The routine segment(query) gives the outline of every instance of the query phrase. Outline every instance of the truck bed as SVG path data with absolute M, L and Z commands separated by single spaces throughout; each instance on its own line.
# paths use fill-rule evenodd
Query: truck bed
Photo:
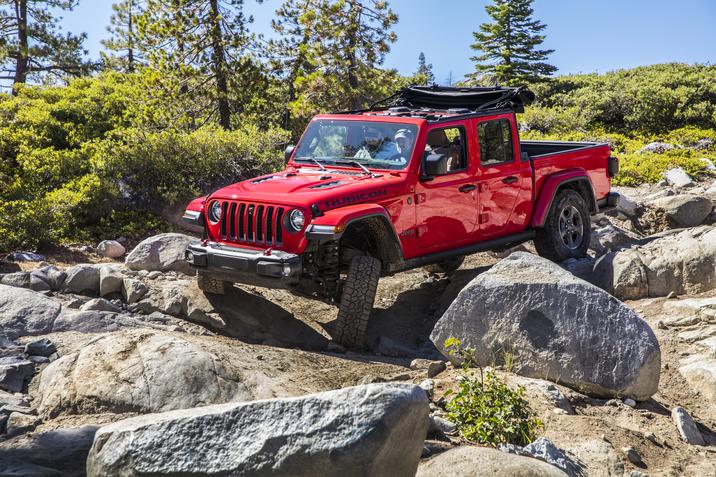
M 520 141 L 521 149 L 521 153 L 527 153 L 530 158 L 539 158 L 543 156 L 576 151 L 581 149 L 585 149 L 597 146 L 603 145 L 603 144 L 592 142 L 577 142 L 555 141 Z

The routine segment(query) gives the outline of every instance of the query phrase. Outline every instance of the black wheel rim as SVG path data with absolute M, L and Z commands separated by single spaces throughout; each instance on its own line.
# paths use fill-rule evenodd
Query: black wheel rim
M 570 205 L 566 207 L 561 211 L 559 219 L 559 231 L 560 237 L 563 243 L 568 249 L 573 250 L 578 249 L 582 244 L 584 233 L 582 216 L 576 207 Z

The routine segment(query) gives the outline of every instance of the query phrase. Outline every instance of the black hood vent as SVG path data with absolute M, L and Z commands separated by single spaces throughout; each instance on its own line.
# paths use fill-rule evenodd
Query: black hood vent
M 332 181 L 319 184 L 312 186 L 308 187 L 311 189 L 322 189 L 336 186 L 340 185 L 344 183 L 343 181 L 338 180 L 336 181 Z

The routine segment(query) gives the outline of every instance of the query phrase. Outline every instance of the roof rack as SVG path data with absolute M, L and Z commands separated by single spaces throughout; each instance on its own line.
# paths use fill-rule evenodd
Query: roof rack
M 536 95 L 524 87 L 447 87 L 434 85 L 432 86 L 408 86 L 388 97 L 375 102 L 367 109 L 346 112 L 350 114 L 361 114 L 373 112 L 381 112 L 393 116 L 417 116 L 429 119 L 436 119 L 447 116 L 465 115 L 490 111 L 510 109 L 518 113 L 524 112 L 524 106 L 532 102 Z

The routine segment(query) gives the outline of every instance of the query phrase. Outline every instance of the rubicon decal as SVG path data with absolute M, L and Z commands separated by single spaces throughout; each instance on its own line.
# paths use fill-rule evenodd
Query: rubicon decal
M 354 203 L 362 202 L 368 200 L 374 199 L 388 195 L 386 188 L 382 190 L 375 190 L 335 199 L 330 199 L 324 202 L 325 208 L 331 208 L 349 204 Z

